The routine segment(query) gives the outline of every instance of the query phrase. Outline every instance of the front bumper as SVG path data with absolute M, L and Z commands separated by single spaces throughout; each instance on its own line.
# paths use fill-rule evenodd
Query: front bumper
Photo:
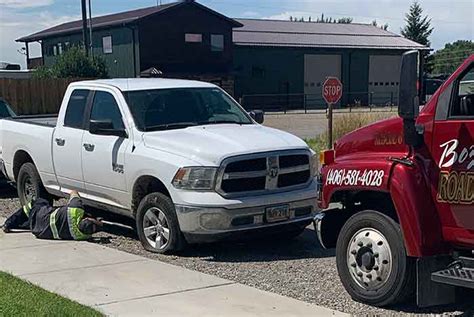
M 229 209 L 222 207 L 199 207 L 180 205 L 176 205 L 176 209 L 180 228 L 189 242 L 207 242 L 219 240 L 230 235 L 242 235 L 252 231 L 256 231 L 273 228 L 284 231 L 291 228 L 308 226 L 317 212 L 316 197 L 313 198 L 289 202 L 282 204 L 289 206 L 290 216 L 288 220 L 273 223 L 269 223 L 265 218 L 265 212 L 268 207 L 283 205 L 269 202 L 263 205 L 233 209 Z

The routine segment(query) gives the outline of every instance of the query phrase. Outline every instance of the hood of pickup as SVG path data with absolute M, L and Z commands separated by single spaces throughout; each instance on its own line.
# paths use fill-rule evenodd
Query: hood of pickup
M 294 149 L 307 149 L 306 143 L 299 138 L 291 134 L 275 129 L 255 124 L 249 125 L 223 124 L 213 125 L 199 126 L 173 130 L 152 132 L 148 132 L 144 133 L 144 142 L 147 147 L 185 157 L 203 165 L 214 166 L 220 165 L 221 161 L 227 157 L 244 154 L 272 151 Z

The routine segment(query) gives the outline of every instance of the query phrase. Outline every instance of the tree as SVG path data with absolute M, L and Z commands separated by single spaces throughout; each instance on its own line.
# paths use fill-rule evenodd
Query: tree
M 327 23 L 332 23 L 349 24 L 353 22 L 353 18 L 349 17 L 344 17 L 337 19 L 330 17 L 325 17 L 323 12 L 321 16 L 321 17 L 316 18 L 315 22 L 311 16 L 309 16 L 307 22 L 304 17 L 298 18 L 296 18 L 292 16 L 289 17 L 289 20 L 295 22 L 306 22 Z
M 344 18 L 339 18 L 337 21 L 337 23 L 345 24 L 349 24 L 353 22 L 353 18 L 349 17 L 342 17 Z
M 387 31 L 389 27 L 388 23 L 386 23 L 382 25 L 379 26 L 376 20 L 373 20 L 371 24 L 376 27 L 379 27 L 383 30 Z
M 467 40 L 459 40 L 452 43 L 447 43 L 444 48 L 437 51 L 428 58 L 426 68 L 431 69 L 431 74 L 450 74 L 455 71 L 464 60 L 472 54 L 474 54 L 474 42 Z
M 53 66 L 49 67 L 44 66 L 39 68 L 33 73 L 36 78 L 104 78 L 108 77 L 108 73 L 106 65 L 104 61 L 101 57 L 92 57 L 86 55 L 83 48 L 74 45 L 62 54 L 58 56 L 56 62 Z
M 427 16 L 423 16 L 423 10 L 421 6 L 417 0 L 415 0 L 410 7 L 410 11 L 405 16 L 406 26 L 401 30 L 401 34 L 406 38 L 414 41 L 418 43 L 429 47 L 431 43 L 430 44 L 429 38 L 433 30 L 431 26 L 431 19 Z

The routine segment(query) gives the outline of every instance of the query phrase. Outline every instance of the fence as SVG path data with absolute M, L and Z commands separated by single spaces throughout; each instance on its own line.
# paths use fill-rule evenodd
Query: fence
M 57 113 L 61 104 L 62 99 L 68 85 L 72 82 L 77 81 L 77 79 L 0 79 L 0 97 L 6 100 L 17 114 L 42 114 Z
M 305 113 L 311 110 L 324 110 L 328 107 L 321 94 L 256 94 L 254 95 L 243 95 L 240 101 L 244 108 L 248 110 L 260 109 L 269 112 L 284 112 L 304 109 Z M 393 92 L 345 92 L 340 102 L 336 104 L 336 108 L 342 108 L 351 110 L 354 108 L 385 108 L 392 111 L 398 104 L 398 94 Z

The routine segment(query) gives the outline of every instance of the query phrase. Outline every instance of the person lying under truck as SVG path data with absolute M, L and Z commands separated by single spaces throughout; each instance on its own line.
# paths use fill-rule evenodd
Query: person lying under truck
M 30 229 L 35 236 L 40 239 L 73 240 L 86 240 L 101 229 L 103 225 L 101 221 L 94 218 L 86 214 L 84 210 L 82 200 L 77 191 L 72 191 L 68 202 L 66 206 L 56 207 L 51 206 L 47 200 L 40 198 L 35 200 L 17 211 L 4 222 L 3 229 L 4 233 L 9 233 L 13 229 Z

